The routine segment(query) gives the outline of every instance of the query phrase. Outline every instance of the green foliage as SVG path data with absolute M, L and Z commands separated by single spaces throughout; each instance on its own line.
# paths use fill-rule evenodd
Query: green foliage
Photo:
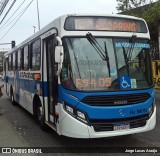
M 148 3 L 148 0 L 115 0 L 118 2 L 117 7 L 116 7 L 118 11 L 122 11 L 123 12 L 129 10 L 133 8 L 139 7 L 147 4 Z M 151 0 L 149 1 L 151 4 L 152 0 Z
M 127 10 L 121 13 L 122 14 L 123 14 L 139 17 L 145 19 L 146 23 L 147 22 L 149 29 L 151 37 L 152 42 L 153 42 L 155 47 L 158 49 L 158 37 L 160 22 L 160 0 L 159 0 L 155 3 L 153 3 L 146 5 L 136 8 Z
M 118 11 L 122 11 L 123 12 L 129 9 L 131 9 L 131 7 L 130 0 L 115 0 L 118 2 L 118 6 L 116 7 Z
M 149 8 L 145 11 L 143 13 L 141 17 L 145 19 L 150 27 L 154 27 L 159 25 L 160 23 L 160 1 L 159 1 L 152 6 L 148 7 Z
M 145 19 L 150 28 L 154 28 L 160 24 L 160 1 L 156 2 L 156 3 L 144 6 L 143 6 L 139 8 L 127 10 L 128 11 L 123 12 L 123 14 L 130 15 L 138 17 Z
M 132 4 L 134 7 L 138 7 L 145 3 L 147 1 L 145 0 L 130 0 Z

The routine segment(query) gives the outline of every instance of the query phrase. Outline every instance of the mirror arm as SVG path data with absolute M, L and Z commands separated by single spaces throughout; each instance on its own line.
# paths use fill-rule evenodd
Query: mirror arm
M 60 37 L 58 35 L 56 38 L 60 46 L 62 46 L 62 41 Z

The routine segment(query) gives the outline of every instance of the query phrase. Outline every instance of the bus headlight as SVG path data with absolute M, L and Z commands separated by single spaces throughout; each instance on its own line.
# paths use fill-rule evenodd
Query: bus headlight
M 74 111 L 73 108 L 67 105 L 65 106 L 67 107 L 65 107 L 68 112 L 74 115 Z
M 84 113 L 83 113 L 79 111 L 77 111 L 77 117 L 81 118 L 85 120 L 85 116 Z
M 67 113 L 71 115 L 75 118 L 81 121 L 81 122 L 88 123 L 87 119 L 86 114 L 79 110 L 74 108 L 75 107 L 70 106 L 69 104 L 65 102 L 64 105 L 64 109 Z

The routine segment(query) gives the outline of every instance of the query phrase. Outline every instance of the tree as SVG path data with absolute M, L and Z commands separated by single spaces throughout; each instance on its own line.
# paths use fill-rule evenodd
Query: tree
M 122 11 L 123 12 L 130 9 L 131 7 L 131 5 L 130 0 L 117 0 L 115 1 L 119 2 L 117 7 L 116 7 L 118 11 Z
M 158 26 L 160 23 L 160 1 L 159 1 L 153 5 L 149 7 L 148 8 L 146 11 L 144 11 L 141 17 L 145 19 L 147 21 L 148 25 L 154 27 L 154 26 Z
M 146 5 L 146 0 L 131 0 L 131 2 L 134 8 L 144 5 Z
M 122 12 L 135 8 L 145 5 L 153 3 L 153 0 L 115 0 L 119 3 L 117 5 L 119 6 L 116 7 L 118 11 Z
M 158 1 L 155 3 L 149 4 L 136 8 L 124 11 L 123 13 L 122 11 L 122 14 L 134 16 L 139 17 L 145 19 L 147 23 L 149 26 L 150 27 L 154 28 L 160 25 L 160 1 Z
M 136 8 L 128 10 L 125 11 L 120 14 L 122 14 L 134 16 L 139 17 L 145 19 L 146 23 L 147 22 L 151 36 L 151 39 L 153 43 L 155 43 L 154 47 L 157 49 L 158 49 L 158 36 L 160 24 L 160 0 L 158 0 L 158 1 L 154 3 L 151 1 L 145 1 L 145 3 L 146 3 L 150 3 L 149 4 Z M 138 1 L 137 2 L 137 4 L 134 5 L 139 5 L 141 4 L 138 4 Z M 150 2 L 151 2 L 152 2 L 151 5 Z

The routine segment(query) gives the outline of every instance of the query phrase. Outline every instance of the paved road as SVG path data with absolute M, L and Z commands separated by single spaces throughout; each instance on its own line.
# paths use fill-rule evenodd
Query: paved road
M 9 98 L 5 95 L 1 98 L 0 99 L 0 109 L 3 113 L 6 118 L 11 122 L 13 126 L 18 132 L 27 142 L 31 147 L 71 147 L 69 150 L 76 146 L 77 147 L 94 147 L 92 148 L 99 147 L 150 147 L 155 148 L 160 146 L 160 105 L 159 107 L 160 99 L 160 93 L 157 93 L 156 97 L 157 109 L 157 124 L 154 130 L 147 132 L 139 134 L 137 134 L 129 136 L 125 136 L 108 138 L 94 139 L 89 140 L 85 139 L 76 139 L 59 136 L 53 131 L 49 129 L 47 132 L 41 130 L 38 124 L 34 119 L 32 115 L 25 111 L 22 107 L 18 106 L 12 106 L 12 105 Z M 115 151 L 113 152 L 117 153 L 116 149 L 114 149 Z

